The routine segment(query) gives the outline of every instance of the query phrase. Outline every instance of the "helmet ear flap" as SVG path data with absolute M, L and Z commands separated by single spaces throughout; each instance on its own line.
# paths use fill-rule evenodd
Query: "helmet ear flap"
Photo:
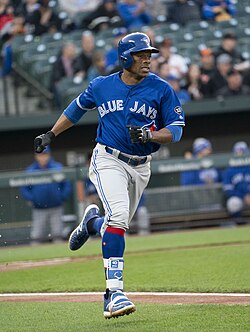
M 122 67 L 126 69 L 130 67 L 131 66 L 133 61 L 132 57 L 128 52 L 127 56 L 123 55 L 120 55 L 120 61 L 122 65 Z
M 128 60 L 127 57 L 126 57 L 122 55 L 120 57 L 123 63 L 125 64 L 127 61 Z

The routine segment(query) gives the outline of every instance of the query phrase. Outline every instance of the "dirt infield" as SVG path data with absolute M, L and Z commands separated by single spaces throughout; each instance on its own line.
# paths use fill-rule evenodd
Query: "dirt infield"
M 126 293 L 133 302 L 138 303 L 170 304 L 179 304 L 177 305 L 186 304 L 233 304 L 250 305 L 250 294 L 223 293 L 225 294 L 217 293 L 151 293 L 147 292 L 143 293 L 136 292 L 138 293 Z M 0 302 L 99 302 L 103 301 L 103 293 L 94 293 L 38 293 L 16 294 L 0 294 Z

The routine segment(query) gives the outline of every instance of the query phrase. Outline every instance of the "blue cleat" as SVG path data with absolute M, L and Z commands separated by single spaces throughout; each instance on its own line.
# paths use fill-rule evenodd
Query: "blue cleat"
M 89 234 L 87 227 L 88 222 L 93 219 L 96 218 L 100 217 L 99 209 L 97 205 L 93 204 L 90 204 L 86 209 L 83 217 L 81 222 L 78 226 L 71 234 L 69 240 L 69 248 L 74 251 L 74 250 L 78 250 L 88 239 L 90 235 Z
M 113 318 L 125 315 L 128 315 L 136 311 L 136 308 L 134 304 L 126 297 L 122 291 L 118 290 L 114 292 L 105 293 L 104 298 L 104 317 L 107 319 Z

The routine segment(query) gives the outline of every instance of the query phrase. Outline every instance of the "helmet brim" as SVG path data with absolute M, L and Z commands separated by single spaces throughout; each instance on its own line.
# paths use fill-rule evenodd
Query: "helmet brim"
M 132 47 L 132 49 L 130 49 L 130 53 L 132 54 L 133 53 L 137 53 L 143 51 L 150 51 L 152 53 L 159 53 L 159 50 L 157 48 L 151 47 L 143 47 L 138 49 L 138 47 L 133 48 L 135 49 L 134 51 Z

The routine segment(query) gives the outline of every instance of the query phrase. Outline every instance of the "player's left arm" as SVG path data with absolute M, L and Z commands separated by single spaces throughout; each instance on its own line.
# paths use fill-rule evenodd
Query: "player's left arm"
M 176 126 L 178 125 L 172 126 L 174 125 L 170 125 L 166 127 L 161 129 L 158 131 L 153 131 L 151 132 L 152 136 L 150 140 L 152 142 L 161 144 L 165 144 L 172 143 L 180 141 L 180 140 L 182 136 L 183 130 L 182 126 Z

